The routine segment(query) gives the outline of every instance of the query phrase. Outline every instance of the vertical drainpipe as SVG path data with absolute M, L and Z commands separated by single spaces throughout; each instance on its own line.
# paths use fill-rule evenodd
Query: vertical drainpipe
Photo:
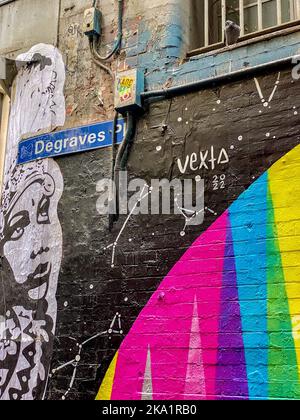
M 171 55 L 175 58 L 182 58 L 186 51 L 188 46 L 189 40 L 189 28 L 190 30 L 189 20 L 190 0 L 184 0 L 186 1 L 178 0 L 168 2 L 170 7 L 169 8 L 169 15 L 168 22 L 165 27 L 165 30 L 167 45 L 161 45 L 174 49 L 174 54 Z

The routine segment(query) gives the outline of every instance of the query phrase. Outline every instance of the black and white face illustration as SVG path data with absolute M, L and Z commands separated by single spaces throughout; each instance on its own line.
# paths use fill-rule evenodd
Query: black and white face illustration
M 0 400 L 21 400 L 42 399 L 45 391 L 51 358 L 57 314 L 56 293 L 62 255 L 62 233 L 57 211 L 59 202 L 63 191 L 63 179 L 58 164 L 50 159 L 20 166 L 16 165 L 16 156 L 18 144 L 22 135 L 35 132 L 63 124 L 65 118 L 63 89 L 65 74 L 61 56 L 53 46 L 38 45 L 20 59 L 28 62 L 36 55 L 42 60 L 38 63 L 30 63 L 20 70 L 16 83 L 16 91 L 11 113 L 6 163 L 4 188 L 0 213 L 1 288 L 0 297 Z
M 4 255 L 7 259 L 14 274 L 16 282 L 23 285 L 31 274 L 33 277 L 35 272 L 40 281 L 39 288 L 30 290 L 30 297 L 45 295 L 48 285 L 48 281 L 43 282 L 42 274 L 44 274 L 46 280 L 51 274 L 52 268 L 55 270 L 60 261 L 61 245 L 57 240 L 57 234 L 60 238 L 59 223 L 57 216 L 57 206 L 59 198 L 56 187 L 59 178 L 59 183 L 62 184 L 58 170 L 55 171 L 56 168 L 48 168 L 49 173 L 32 175 L 28 180 L 21 193 L 17 194 L 13 202 L 9 211 L 5 216 L 4 241 Z M 59 247 L 59 252 L 52 252 L 57 247 Z M 19 256 L 15 258 L 16 250 Z M 32 272 L 28 273 L 29 266 Z
M 13 197 L 8 209 L 4 214 L 4 226 L 1 247 L 3 258 L 3 271 L 2 278 L 5 296 L 0 305 L 2 318 L 5 322 L 2 328 L 2 339 L 0 343 L 0 362 L 3 368 L 0 384 L 3 399 L 19 399 L 34 398 L 39 391 L 43 389 L 46 378 L 51 349 L 53 345 L 55 320 L 57 311 L 55 295 L 61 262 L 62 248 L 62 232 L 57 213 L 57 209 L 63 186 L 63 181 L 58 166 L 52 161 L 48 161 L 47 171 L 29 173 L 20 189 Z

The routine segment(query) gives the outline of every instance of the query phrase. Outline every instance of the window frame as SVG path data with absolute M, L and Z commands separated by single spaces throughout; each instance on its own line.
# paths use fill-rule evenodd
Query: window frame
M 259 40 L 259 38 L 265 35 L 270 35 L 270 38 L 274 37 L 279 33 L 286 29 L 293 28 L 300 25 L 300 0 L 289 0 L 294 3 L 293 9 L 294 11 L 294 19 L 277 25 L 245 34 L 243 30 L 236 46 L 238 46 L 245 41 L 255 42 Z M 204 19 L 205 24 L 204 33 L 205 45 L 188 52 L 187 56 L 190 57 L 219 49 L 225 47 L 225 33 L 226 11 L 226 0 L 221 0 L 222 37 L 222 41 L 215 43 L 207 44 L 208 39 L 209 27 L 210 26 L 205 23 L 209 21 L 208 0 L 204 0 Z M 258 10 L 261 14 L 261 17 L 257 19 L 262 22 L 262 4 L 271 0 L 253 0 L 253 2 L 257 3 Z M 244 0 L 239 0 L 239 8 L 243 7 L 244 9 L 252 6 L 250 5 L 244 5 Z M 281 0 L 277 0 L 277 13 L 281 5 Z M 245 14 L 240 14 L 241 26 L 244 30 L 244 24 L 241 16 Z M 279 22 L 280 17 L 278 12 L 277 15 L 277 19 Z M 206 3 L 207 7 L 205 7 Z
M 9 121 L 10 105 L 10 98 L 0 84 L 0 94 L 2 98 L 2 105 L 0 115 L 0 195 L 2 192 L 5 161 L 7 137 Z

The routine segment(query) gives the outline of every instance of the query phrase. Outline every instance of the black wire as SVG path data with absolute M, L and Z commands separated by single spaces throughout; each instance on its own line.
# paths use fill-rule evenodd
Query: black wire
M 127 129 L 125 137 L 123 141 L 119 147 L 115 161 L 114 177 L 115 185 L 115 201 L 116 213 L 113 218 L 113 222 L 118 221 L 120 212 L 119 205 L 119 198 L 120 194 L 119 187 L 119 179 L 120 171 L 126 170 L 126 166 L 129 156 L 135 134 L 135 130 L 136 126 L 135 116 L 129 112 L 127 112 Z M 113 224 L 109 226 L 112 229 Z
M 124 0 L 118 0 L 118 29 L 117 36 L 111 51 L 105 56 L 102 56 L 98 50 L 98 46 L 99 38 L 98 40 L 96 36 L 93 41 L 93 48 L 98 60 L 104 61 L 108 60 L 120 50 L 122 42 L 123 30 L 123 10 Z
M 118 201 L 116 196 L 116 192 L 113 186 L 115 182 L 115 169 L 116 157 L 115 148 L 117 141 L 117 127 L 119 114 L 116 110 L 114 117 L 113 126 L 112 137 L 112 141 L 111 170 L 111 174 L 112 188 L 113 188 L 109 212 L 109 231 L 111 232 L 113 228 L 114 222 L 116 221 L 116 217 L 115 213 L 117 209 L 118 205 Z

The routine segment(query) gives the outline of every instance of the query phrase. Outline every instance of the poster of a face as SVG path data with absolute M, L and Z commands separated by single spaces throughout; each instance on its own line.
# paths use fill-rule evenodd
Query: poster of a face
M 59 51 L 51 45 L 38 44 L 27 53 L 17 57 L 20 61 L 28 63 L 20 67 L 16 82 L 10 117 L 3 190 L 0 213 L 0 250 L 1 256 L 0 299 L 0 400 L 27 400 L 43 398 L 50 366 L 57 315 L 56 291 L 62 256 L 62 233 L 57 211 L 59 201 L 63 191 L 63 179 L 58 164 L 51 159 L 29 163 L 21 166 L 16 163 L 19 142 L 23 136 L 63 125 L 65 120 L 65 104 L 63 91 L 65 79 L 65 68 Z

